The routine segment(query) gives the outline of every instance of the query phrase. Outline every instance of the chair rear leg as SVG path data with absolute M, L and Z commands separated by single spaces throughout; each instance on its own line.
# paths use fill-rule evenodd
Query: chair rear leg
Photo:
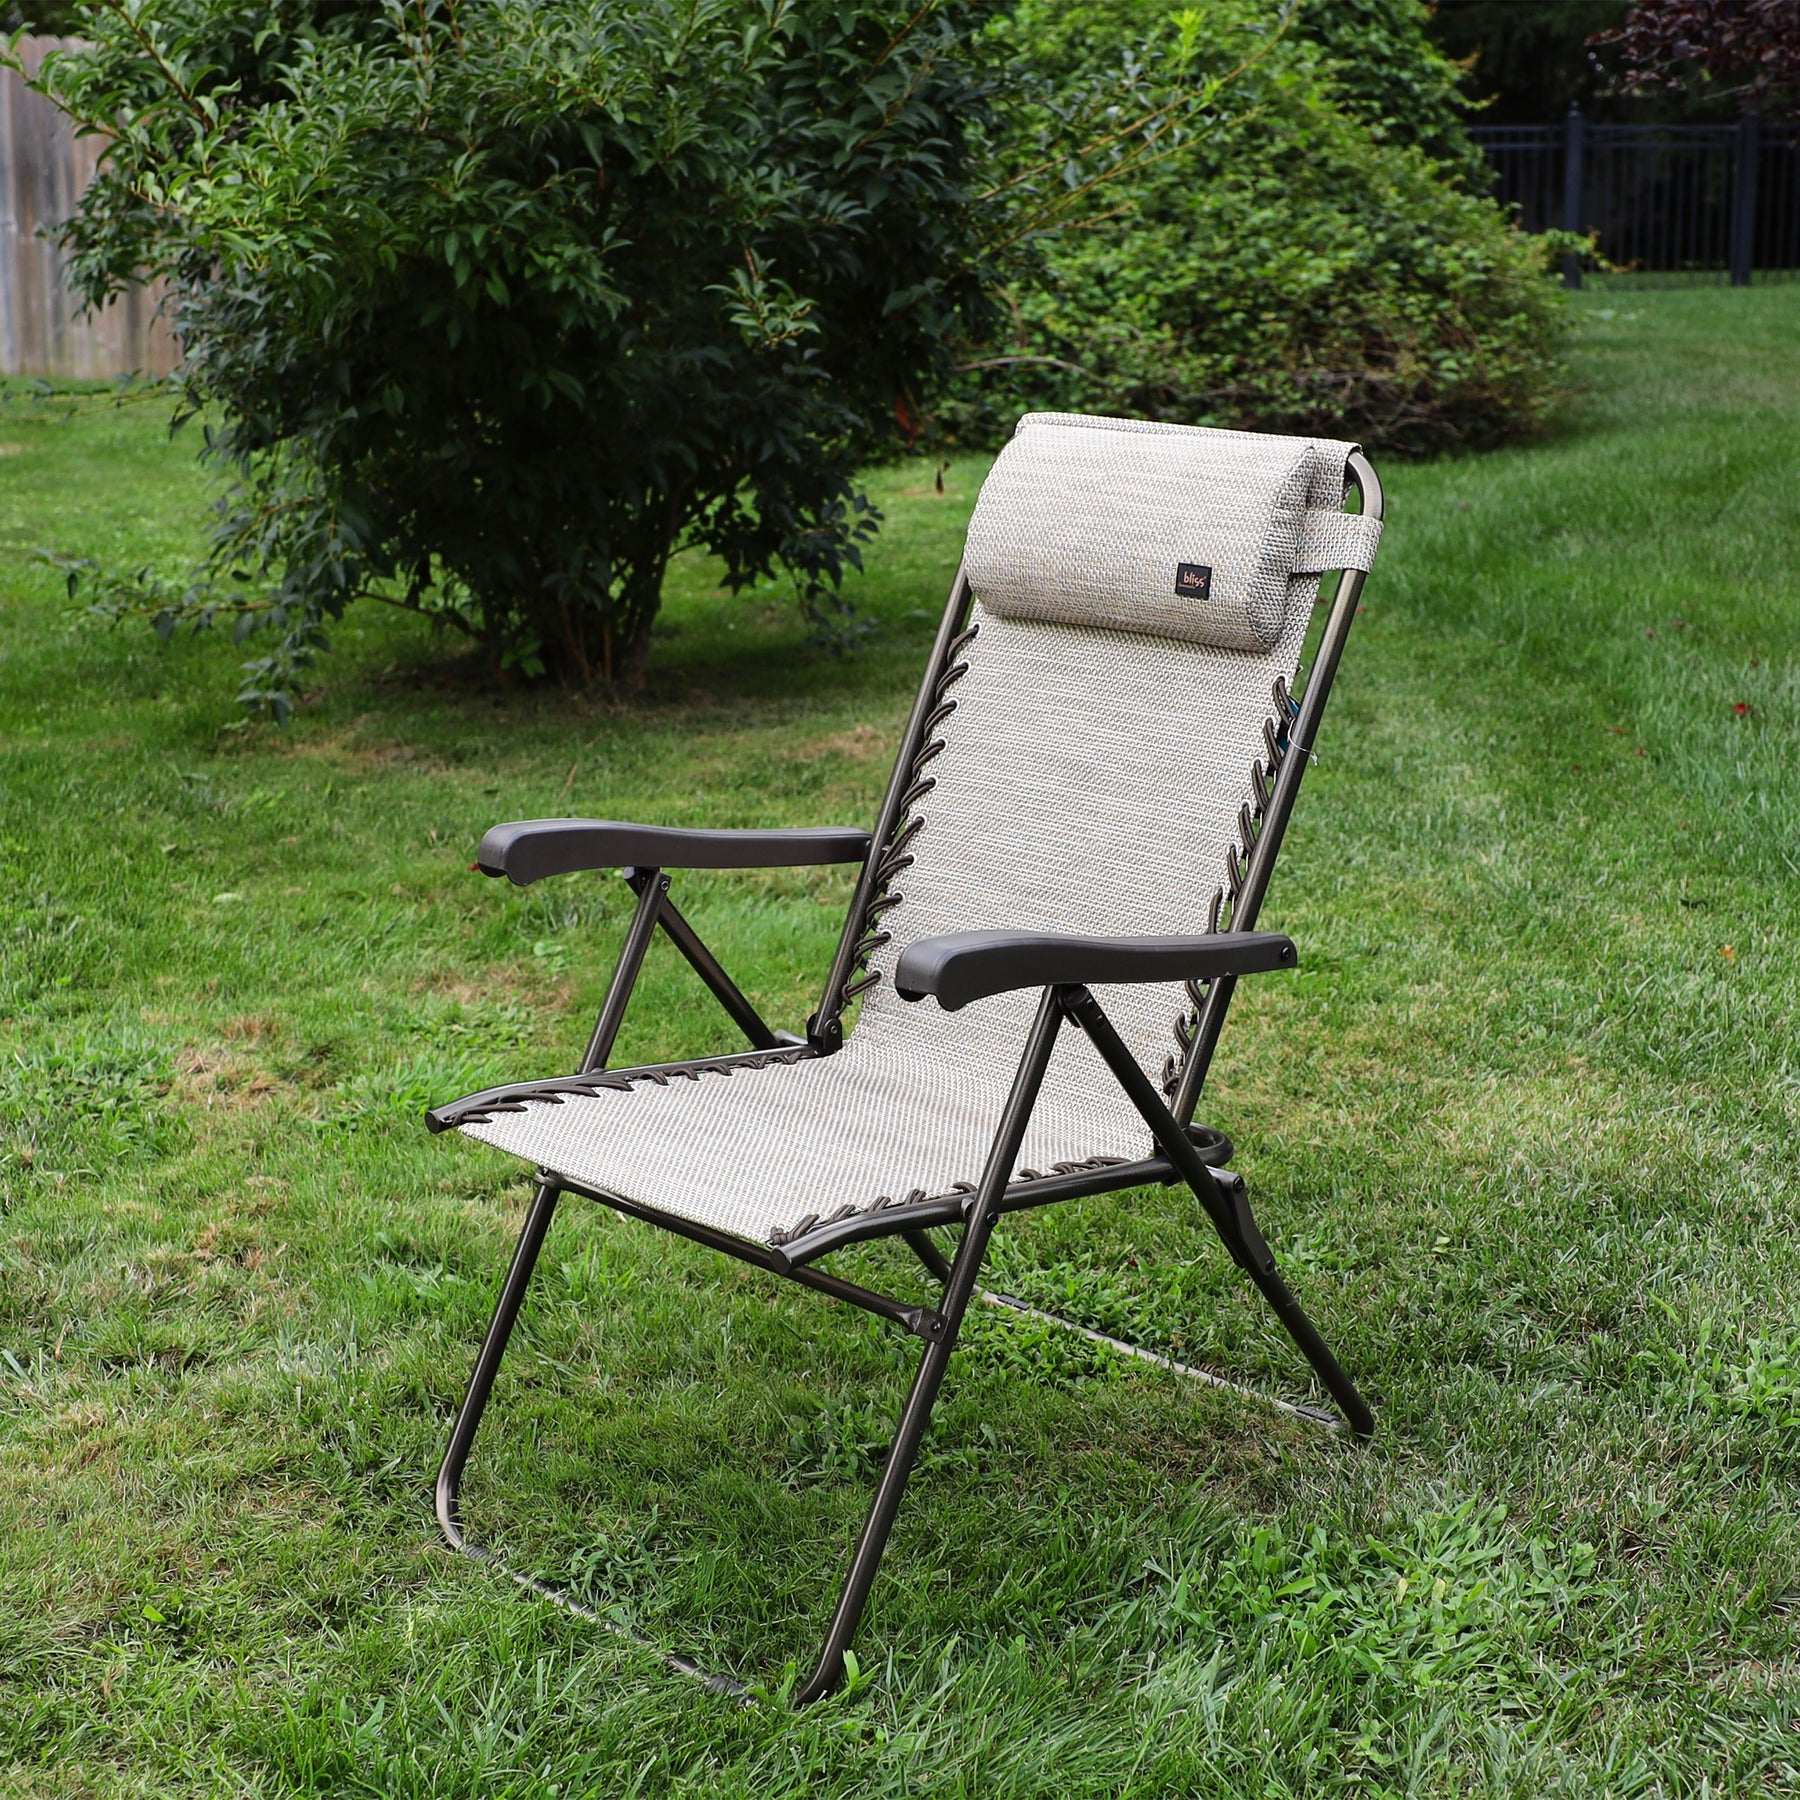
M 1208 1177 L 1216 1203 L 1206 1207 L 1230 1254 L 1258 1288 L 1338 1406 L 1355 1435 L 1365 1438 L 1373 1434 L 1374 1420 L 1372 1412 L 1286 1284 L 1251 1211 L 1243 1178 L 1234 1171 L 1200 1165 L 1200 1172 Z M 1206 1193 L 1195 1184 L 1195 1173 L 1183 1170 L 1203 1206 L 1207 1203 Z
M 1367 1439 L 1374 1433 L 1375 1419 L 1371 1409 L 1344 1371 L 1328 1345 L 1287 1286 L 1270 1254 L 1261 1266 L 1244 1262 L 1246 1272 L 1267 1300 L 1290 1337 L 1304 1355 L 1356 1436 Z
M 1149 1127 L 1161 1149 L 1188 1182 L 1234 1260 L 1250 1276 L 1339 1407 L 1355 1435 L 1365 1438 L 1373 1434 L 1375 1421 L 1371 1411 L 1285 1283 L 1248 1207 L 1243 1179 L 1230 1171 L 1215 1171 L 1201 1159 L 1195 1147 L 1088 990 L 1082 987 L 1063 990 L 1065 1009 L 1089 1037 Z

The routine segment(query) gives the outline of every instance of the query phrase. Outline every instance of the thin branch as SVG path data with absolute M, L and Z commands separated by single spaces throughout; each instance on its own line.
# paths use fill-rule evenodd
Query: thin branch
M 912 35 L 922 21 L 931 13 L 938 10 L 939 0 L 926 0 L 908 21 L 892 36 L 866 72 L 859 85 L 864 85 L 885 63 L 903 42 Z
M 1093 371 L 1063 359 L 1046 355 L 1020 354 L 988 358 L 956 365 L 955 373 L 965 373 L 1023 364 L 1046 365 L 1094 380 L 1100 379 Z
M 917 69 L 903 92 L 884 113 L 880 122 L 854 144 L 848 154 L 854 156 L 887 132 L 918 92 L 926 80 L 937 71 L 938 63 L 927 58 Z
M 1207 97 L 1240 78 L 1270 54 L 1287 31 L 1292 17 L 1291 12 L 1285 12 L 1279 25 L 1263 45 L 1234 68 L 1204 84 L 1196 92 L 1180 95 L 1145 113 L 1134 121 L 1090 142 L 1069 154 L 1048 158 L 1022 171 L 977 197 L 978 203 L 994 199 L 1016 186 L 1076 158 L 1086 158 L 1125 138 L 1138 135 L 1147 127 L 1179 109 L 1196 108 L 1205 103 Z
M 471 638 L 479 637 L 480 633 L 461 610 L 451 605 L 428 606 L 421 601 L 406 595 L 397 595 L 369 587 L 362 590 L 362 596 L 415 614 L 435 622 L 447 622 Z
M 182 101 L 205 129 L 212 129 L 215 122 L 194 94 L 182 81 L 135 19 L 122 0 L 101 0 L 102 4 L 119 18 Z
M 1094 191 L 1117 181 L 1122 177 L 1152 166 L 1173 156 L 1181 148 L 1179 141 L 1169 143 L 1167 131 L 1152 139 L 1136 152 L 1059 195 L 1005 236 L 984 240 L 979 247 L 983 254 L 990 254 L 1046 229 L 1072 210 L 1077 202 Z M 1125 202 L 1098 217 L 1071 225 L 1057 225 L 1058 229 L 1089 229 L 1130 210 Z M 1254 108 L 1241 115 L 1242 119 L 1255 118 L 1264 108 Z

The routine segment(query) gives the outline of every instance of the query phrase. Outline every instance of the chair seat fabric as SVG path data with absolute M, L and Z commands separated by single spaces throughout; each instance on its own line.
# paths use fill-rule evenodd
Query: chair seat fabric
M 928 740 L 905 771 L 910 822 L 896 833 L 859 955 L 859 1016 L 843 1050 L 833 1056 L 638 1084 L 469 1120 L 462 1130 L 586 1186 L 754 1241 L 782 1241 L 812 1221 L 978 1183 L 1038 1002 L 1035 993 L 998 995 L 951 1014 L 896 994 L 892 967 L 909 943 L 943 933 L 989 929 L 1097 935 L 1168 935 L 1215 928 L 1261 801 L 1252 774 L 1267 785 L 1319 583 L 1317 571 L 1295 570 L 1302 521 L 1342 502 L 1348 445 L 1125 421 L 1029 418 L 980 504 L 985 567 L 1023 610 L 990 609 L 973 577 L 968 626 L 936 693 Z M 1117 618 L 1084 588 L 1066 616 L 1047 617 L 1032 597 L 1066 583 L 1069 539 L 1051 526 L 1088 491 L 1084 515 L 1115 586 L 1147 532 L 1163 562 L 1200 544 L 1222 570 L 1252 570 L 1267 589 L 1269 644 L 1253 634 L 1244 648 L 1162 634 L 1145 603 Z M 1064 1030 L 1013 1173 L 1151 1154 L 1149 1132 L 1084 1034 Z M 1097 997 L 1147 1076 L 1172 1085 L 1194 996 L 1177 983 L 1096 989 Z M 1327 534 L 1364 558 L 1371 546 L 1346 526 Z M 1196 536 L 1176 529 L 1190 500 Z
M 983 1011 L 1018 1015 L 1008 1034 L 1021 1052 L 1036 995 L 998 997 L 950 1016 L 931 1006 L 941 1053 L 928 1060 L 858 1033 L 834 1056 L 681 1077 L 527 1107 L 461 1127 L 466 1134 L 539 1164 L 577 1183 L 757 1242 L 783 1242 L 812 1223 L 915 1197 L 937 1196 L 979 1181 L 1013 1073 L 985 1051 Z M 1063 1036 L 1013 1174 L 1042 1173 L 1102 1158 L 1130 1161 L 1153 1154 L 1149 1133 L 1085 1038 L 1070 1029 Z

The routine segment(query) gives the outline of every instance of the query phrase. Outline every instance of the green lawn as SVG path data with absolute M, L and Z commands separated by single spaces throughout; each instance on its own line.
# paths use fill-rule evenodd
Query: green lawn
M 520 1164 L 419 1125 L 424 1102 L 574 1061 L 624 921 L 624 889 L 600 875 L 511 891 L 466 870 L 487 823 L 561 811 L 734 824 L 869 820 L 982 468 L 907 466 L 876 482 L 890 522 L 857 600 L 879 629 L 848 661 L 809 648 L 777 592 L 731 601 L 684 565 L 642 705 L 496 690 L 403 615 L 354 615 L 286 735 L 233 715 L 237 651 L 78 622 L 34 547 L 178 569 L 202 538 L 204 486 L 147 407 L 58 423 L 0 409 L 0 1793 L 450 1796 L 1800 1794 L 1800 1249 L 1795 1232 L 1800 855 L 1800 289 L 1583 297 L 1574 416 L 1544 445 L 1386 472 L 1392 525 L 1265 920 L 1299 940 L 1303 970 L 1245 988 L 1202 1115 L 1233 1133 L 1270 1242 L 1382 1419 L 1369 1449 L 987 1316 L 972 1323 L 861 1638 L 867 1682 L 818 1709 L 734 1708 L 438 1546 L 428 1486 L 527 1193 Z M 699 1250 L 570 1202 L 468 1497 L 475 1527 L 669 1643 L 773 1687 L 814 1645 L 910 1362 L 910 1340 Z M 1281 1393 L 1305 1392 L 1304 1368 L 1177 1194 L 1078 1203 L 1002 1230 L 997 1259 L 1011 1289 Z M 692 912 L 780 1025 L 810 1009 L 848 885 L 839 872 L 686 881 Z M 653 962 L 620 1050 L 634 1060 L 731 1046 L 671 955 Z

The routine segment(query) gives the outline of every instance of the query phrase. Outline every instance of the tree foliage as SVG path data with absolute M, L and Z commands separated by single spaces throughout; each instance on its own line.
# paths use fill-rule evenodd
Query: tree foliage
M 1539 124 L 1560 120 L 1573 103 L 1595 118 L 1635 110 L 1610 94 L 1616 84 L 1590 46 L 1595 36 L 1621 25 L 1630 0 L 1440 0 L 1425 27 L 1436 47 L 1463 69 L 1463 91 L 1478 110 L 1476 123 Z
M 1745 104 L 1766 112 L 1792 113 L 1800 102 L 1800 0 L 1638 0 L 1619 31 L 1607 34 L 1605 41 L 1618 45 L 1628 87 L 1641 91 L 1686 91 L 1700 84 L 1725 91 Z
M 80 30 L 80 0 L 0 0 L 0 31 L 9 34 L 22 31 L 45 35 L 72 35 Z
M 1038 277 L 1014 284 L 1004 326 L 969 362 L 947 421 L 960 436 L 992 442 L 1024 406 L 1129 413 L 1180 422 L 1343 435 L 1412 452 L 1483 443 L 1535 427 L 1556 387 L 1560 301 L 1545 279 L 1545 245 L 1520 234 L 1494 204 L 1465 187 L 1462 152 L 1447 164 L 1430 154 L 1429 137 L 1448 117 L 1450 68 L 1418 53 L 1412 127 L 1371 131 L 1367 109 L 1386 53 L 1378 36 L 1362 42 L 1368 66 L 1354 66 L 1355 33 L 1321 43 L 1261 0 L 1211 0 L 1162 24 L 1162 55 L 1219 74 L 1235 69 L 1231 115 L 1215 130 L 1188 138 L 1046 245 Z M 1086 0 L 1085 5 L 1025 5 L 1013 26 L 1028 54 L 1074 78 L 1105 65 L 1137 31 L 1156 28 L 1155 0 Z M 1384 18 L 1420 36 L 1417 11 L 1389 6 Z
M 1384 142 L 1415 148 L 1479 188 L 1483 183 L 1485 163 L 1462 129 L 1469 107 L 1459 89 L 1463 70 L 1428 35 L 1433 12 L 1422 0 L 1301 0 L 1293 23 L 1296 35 L 1317 45 L 1325 53 L 1337 102 L 1345 111 L 1364 121 Z

